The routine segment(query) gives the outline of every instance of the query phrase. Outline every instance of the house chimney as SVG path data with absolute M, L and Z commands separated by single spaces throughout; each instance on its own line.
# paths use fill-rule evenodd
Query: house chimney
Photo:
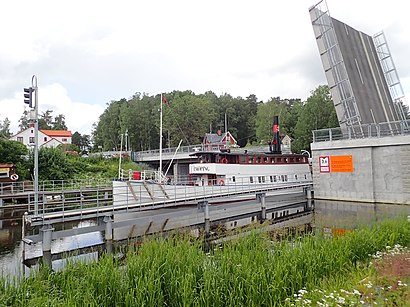
M 34 120 L 33 122 L 32 120 L 29 124 L 30 129 L 31 128 L 34 128 L 35 126 Z

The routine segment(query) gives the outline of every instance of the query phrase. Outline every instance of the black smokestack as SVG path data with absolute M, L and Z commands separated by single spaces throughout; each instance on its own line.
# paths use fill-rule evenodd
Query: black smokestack
M 279 122 L 279 118 L 278 116 L 274 116 L 273 120 L 273 124 L 272 128 L 273 138 L 271 143 L 270 150 L 273 154 L 281 154 L 281 146 L 280 133 Z

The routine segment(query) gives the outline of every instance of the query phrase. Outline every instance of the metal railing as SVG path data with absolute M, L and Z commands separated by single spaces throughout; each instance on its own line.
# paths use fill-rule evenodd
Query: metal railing
M 378 138 L 391 136 L 406 135 L 410 135 L 410 119 L 405 121 L 399 121 L 389 122 L 377 124 L 367 124 L 359 125 L 343 128 L 331 128 L 316 130 L 313 131 L 313 142 L 317 142 L 330 141 L 350 139 L 371 138 L 373 137 Z
M 159 155 L 160 151 L 159 149 L 156 149 L 152 150 L 142 151 L 136 152 L 132 152 L 132 160 L 134 161 L 138 159 L 138 158 L 156 155 Z M 177 152 L 178 153 L 191 153 L 204 150 L 203 149 L 203 145 L 201 144 L 197 144 L 199 145 L 180 146 Z M 178 147 L 173 147 L 171 148 L 166 148 L 162 149 L 162 153 L 165 154 L 172 154 L 176 152 L 177 148 Z
M 74 220 L 80 217 L 86 218 L 102 216 L 110 212 L 124 212 L 147 209 L 170 207 L 178 205 L 184 205 L 209 199 L 224 198 L 245 195 L 255 195 L 255 193 L 263 193 L 275 191 L 299 188 L 311 187 L 311 182 L 307 181 L 289 180 L 288 182 L 264 183 L 255 182 L 250 184 L 247 178 L 237 178 L 235 182 L 227 182 L 221 184 L 215 180 L 211 185 L 196 185 L 190 180 L 176 184 L 161 184 L 155 181 L 118 181 L 119 185 L 114 185 L 113 191 L 95 191 L 87 193 L 58 195 L 52 198 L 44 198 L 40 197 L 41 201 L 39 204 L 39 217 L 45 220 L 50 219 Z M 31 203 L 29 213 L 34 213 L 34 207 Z
M 93 188 L 97 189 L 102 188 L 112 187 L 112 178 L 91 178 L 89 179 L 61 180 L 55 180 L 39 181 L 39 193 L 47 192 L 64 191 L 70 190 L 89 189 Z M 4 182 L 0 183 L 0 195 L 9 195 L 27 193 L 27 194 L 34 193 L 34 181 L 22 181 L 20 182 Z

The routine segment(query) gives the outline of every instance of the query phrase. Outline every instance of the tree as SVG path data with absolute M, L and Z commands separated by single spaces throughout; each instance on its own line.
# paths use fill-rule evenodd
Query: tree
M 165 108 L 164 121 L 164 127 L 170 131 L 170 137 L 172 146 L 176 146 L 182 138 L 184 145 L 192 145 L 201 143 L 205 134 L 208 130 L 208 126 L 213 118 L 213 110 L 210 101 L 203 97 L 195 96 L 190 93 L 188 94 L 174 97 L 170 108 Z
M 53 122 L 52 125 L 52 130 L 68 130 L 65 121 L 65 116 L 63 114 L 59 114 L 59 115 L 55 117 Z
M 28 129 L 30 125 L 30 120 L 29 115 L 30 115 L 29 111 L 25 109 L 23 112 L 23 115 L 20 117 L 19 122 L 19 126 L 18 126 L 21 132 L 22 131 Z
M 289 124 L 292 118 L 290 109 L 293 105 L 289 104 L 289 100 L 281 100 L 280 97 L 276 97 L 270 99 L 267 103 L 259 105 L 256 118 L 256 136 L 259 142 L 264 145 L 271 141 L 273 136 L 272 133 L 272 122 L 274 116 L 279 116 L 280 130 L 280 134 L 288 134 L 292 129 Z
M 312 139 L 312 131 L 320 129 L 339 127 L 339 124 L 328 86 L 324 86 L 322 85 L 315 89 L 310 97 L 309 96 L 306 103 L 300 110 L 299 117 L 295 129 L 295 140 L 291 148 L 296 152 L 303 150 L 309 150 Z
M 11 134 L 9 128 L 10 130 L 10 120 L 6 117 L 3 122 L 0 119 L 0 138 L 6 138 L 6 139 L 10 138 Z
M 42 147 L 39 151 L 39 180 L 67 180 L 73 178 L 75 169 L 65 154 L 61 149 L 57 148 L 50 148 Z
M 81 135 L 77 130 L 72 136 L 72 144 L 76 145 L 81 153 L 87 153 L 89 152 L 91 148 L 90 143 L 90 136 L 88 135 Z
M 28 150 L 26 146 L 19 142 L 0 138 L 0 164 L 16 164 L 17 173 L 19 174 L 20 180 L 26 179 L 30 179 L 29 169 L 31 165 L 27 159 Z
M 38 119 L 38 121 L 39 129 L 46 130 L 51 130 L 53 126 L 52 115 L 51 115 L 53 111 L 51 110 L 46 110 L 46 111 L 41 113 Z

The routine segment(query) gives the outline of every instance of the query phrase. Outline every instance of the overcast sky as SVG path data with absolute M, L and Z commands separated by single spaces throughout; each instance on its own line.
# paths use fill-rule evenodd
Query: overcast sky
M 198 94 L 211 90 L 218 95 L 225 93 L 244 98 L 253 93 L 261 100 L 266 101 L 271 97 L 298 98 L 305 100 L 313 89 L 326 82 L 311 24 L 308 9 L 319 1 L 307 0 L 280 1 L 272 0 L 243 1 L 239 0 L 218 0 L 196 1 L 189 0 L 111 1 L 94 1 L 17 0 L 3 2 L 0 12 L 0 120 L 10 119 L 12 132 L 17 133 L 18 120 L 24 111 L 23 88 L 31 85 L 31 78 L 34 73 L 38 77 L 40 113 L 48 109 L 53 111 L 53 116 L 64 113 L 69 131 L 91 134 L 91 128 L 110 101 L 130 97 L 137 92 L 153 95 L 174 90 L 191 90 Z M 410 20 L 406 1 L 398 0 L 383 1 L 379 0 L 327 0 L 330 15 L 370 35 L 384 31 L 406 96 L 410 95 Z

